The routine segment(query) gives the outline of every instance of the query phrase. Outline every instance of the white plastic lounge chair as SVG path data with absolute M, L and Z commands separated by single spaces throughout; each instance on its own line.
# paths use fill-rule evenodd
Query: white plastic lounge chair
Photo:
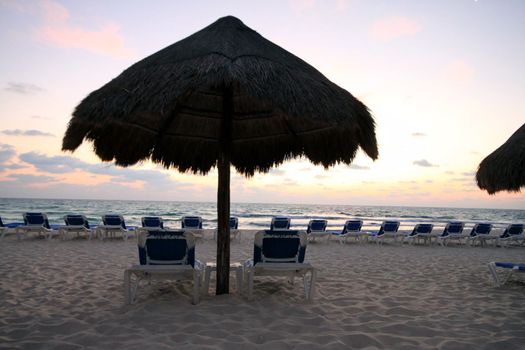
M 352 220 L 347 220 L 345 223 L 341 232 L 332 233 L 333 236 L 338 238 L 340 244 L 347 243 L 348 238 L 353 238 L 357 241 L 361 240 L 362 236 L 368 239 L 369 233 L 367 232 L 361 231 L 362 226 L 364 221 L 357 219 Z
M 495 246 L 497 242 L 498 236 L 494 235 L 490 235 L 492 228 L 492 224 L 488 223 L 478 223 L 475 224 L 465 242 L 473 246 L 477 243 L 475 242 L 480 242 L 480 245 L 483 246 L 487 243 L 485 242 L 492 240 Z
M 497 241 L 498 245 L 506 247 L 511 243 L 517 242 L 519 245 L 523 246 L 525 243 L 524 224 L 509 224 L 503 233 L 498 237 Z
M 195 259 L 195 239 L 192 233 L 184 231 L 166 230 L 162 230 L 152 231 L 143 231 L 139 234 L 138 241 L 138 248 L 140 265 L 135 265 L 125 270 L 124 276 L 125 296 L 126 303 L 130 304 L 135 301 L 140 281 L 147 278 L 149 280 L 154 279 L 175 280 L 186 279 L 193 280 L 193 294 L 192 303 L 196 305 L 199 301 L 200 283 L 203 269 L 203 265 L 199 260 Z M 137 277 L 132 286 L 132 276 Z
M 48 236 L 49 241 L 56 232 L 56 231 L 51 229 L 46 213 L 32 212 L 28 212 L 23 214 L 24 224 L 15 228 L 15 232 L 19 240 L 21 239 L 23 234 L 36 233 L 40 236 Z
M 412 232 L 406 236 L 405 235 L 405 240 L 407 240 L 410 244 L 414 244 L 416 240 L 419 242 L 423 240 L 425 245 L 428 241 L 429 245 L 432 237 L 431 234 L 433 228 L 433 224 L 424 223 L 426 224 L 416 224 Z
M 195 237 L 195 238 L 202 239 L 204 238 L 203 231 L 202 232 L 203 226 L 203 221 L 201 217 L 199 216 L 183 216 L 181 219 L 181 226 L 183 230 L 191 230 L 191 231 Z
M 128 230 L 125 223 L 124 218 L 120 215 L 110 214 L 102 216 L 103 225 L 97 226 L 96 231 L 96 235 L 101 239 L 111 237 L 115 237 L 116 234 L 121 234 L 124 240 L 128 240 Z
M 310 241 L 315 241 L 316 238 L 323 238 L 327 241 L 329 240 L 330 236 L 330 232 L 326 231 L 327 224 L 327 220 L 321 219 L 314 219 L 309 221 L 306 232 L 307 236 Z
M 285 230 L 275 231 L 268 230 L 256 232 L 254 244 L 254 255 L 253 259 L 247 260 L 244 266 L 245 275 L 248 282 L 248 298 L 251 299 L 253 292 L 253 282 L 254 276 L 287 276 L 293 284 L 294 277 L 303 277 L 304 289 L 305 297 L 310 300 L 314 297 L 315 291 L 315 281 L 316 271 L 312 265 L 304 262 L 307 243 L 307 237 L 305 231 Z M 306 276 L 310 272 L 310 279 L 309 284 Z
M 369 236 L 378 244 L 382 244 L 386 238 L 392 238 L 397 243 L 397 237 L 401 235 L 398 232 L 399 227 L 401 222 L 394 220 L 387 220 L 383 221 L 378 232 Z
M 273 217 L 270 226 L 270 230 L 276 231 L 283 230 L 289 230 L 290 228 L 291 223 L 291 219 L 287 217 L 286 217 L 276 216 L 278 217 Z
M 237 238 L 239 242 L 241 241 L 241 237 L 239 233 L 238 226 L 238 218 L 236 217 L 230 217 L 229 221 L 230 233 L 230 241 L 235 241 Z M 214 230 L 214 239 L 216 242 L 217 238 L 218 230 Z
M 86 235 L 90 241 L 92 237 L 92 231 L 88 222 L 87 218 L 83 215 L 71 214 L 67 214 L 69 215 L 64 216 L 64 221 L 67 226 L 61 226 L 58 230 L 59 236 L 63 241 L 66 237 L 67 233 L 76 233 L 78 238 L 82 234 Z
M 514 263 L 504 262 L 490 262 L 488 265 L 489 270 L 493 278 L 495 286 L 501 286 L 508 282 L 511 276 L 516 272 L 525 272 L 525 264 Z M 497 273 L 497 268 L 508 269 L 508 271 L 505 275 L 503 279 L 500 279 Z
M 437 237 L 438 242 L 443 246 L 446 246 L 450 240 L 457 240 L 459 243 L 462 240 L 467 238 L 468 234 L 463 233 L 464 226 L 464 222 L 449 222 L 440 236 Z

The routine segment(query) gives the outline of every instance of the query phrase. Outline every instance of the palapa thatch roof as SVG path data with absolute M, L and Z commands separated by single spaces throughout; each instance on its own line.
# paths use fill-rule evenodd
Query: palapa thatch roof
M 304 61 L 264 38 L 234 17 L 228 16 L 220 19 L 198 32 L 136 63 L 101 88 L 88 95 L 76 108 L 63 140 L 63 150 L 75 150 L 85 139 L 93 141 L 95 153 L 103 160 L 126 166 L 149 158 L 168 167 L 174 167 L 181 171 L 206 173 L 217 163 L 225 86 L 233 87 L 233 117 L 230 144 L 232 165 L 243 174 L 252 175 L 257 171 L 265 172 L 287 159 L 304 155 L 315 164 L 321 164 L 327 167 L 340 162 L 350 164 L 359 146 L 374 160 L 378 155 L 373 120 L 366 106 L 345 90 L 337 86 Z
M 476 176 L 477 183 L 480 188 L 486 190 L 490 194 L 505 190 L 511 192 L 519 192 L 521 187 L 525 186 L 525 123 L 501 146 L 485 158 L 480 164 Z

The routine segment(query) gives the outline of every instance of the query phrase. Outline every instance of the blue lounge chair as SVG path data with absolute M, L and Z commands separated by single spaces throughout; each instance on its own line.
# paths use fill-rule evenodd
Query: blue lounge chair
M 417 239 L 418 243 L 422 238 L 425 244 L 428 242 L 431 243 L 431 237 L 432 239 L 431 233 L 433 228 L 433 224 L 428 224 L 424 223 L 426 224 L 416 224 L 412 232 L 406 236 L 405 235 L 405 240 L 409 241 L 409 244 L 413 244 Z
M 469 235 L 463 234 L 464 224 L 463 222 L 449 222 L 446 226 L 441 235 L 437 237 L 438 241 L 442 246 L 446 246 L 449 240 L 456 240 L 459 242 L 464 239 Z
M 498 245 L 503 245 L 501 246 L 508 247 L 509 243 L 518 242 L 522 247 L 525 243 L 524 226 L 523 224 L 510 224 L 501 235 L 497 238 Z
M 199 216 L 183 216 L 181 219 L 181 225 L 182 229 L 187 230 L 192 230 L 192 232 L 195 237 L 195 238 L 202 239 L 204 238 L 202 228 L 203 230 L 203 221 L 201 217 Z
M 121 234 L 124 240 L 127 240 L 128 236 L 128 230 L 125 223 L 124 219 L 122 215 L 112 214 L 107 214 L 102 217 L 103 225 L 97 226 L 96 231 L 96 235 L 101 239 L 111 237 L 115 237 L 116 234 Z
M 525 264 L 514 263 L 504 262 L 490 262 L 488 265 L 489 270 L 493 278 L 495 286 L 501 286 L 508 282 L 511 276 L 516 272 L 525 272 Z M 504 278 L 500 279 L 497 273 L 497 268 L 508 269 L 508 273 L 506 273 Z
M 286 217 L 276 216 L 278 217 L 273 217 L 270 226 L 270 230 L 276 231 L 283 230 L 289 230 L 290 228 L 291 223 L 291 219 L 287 217 Z
M 238 218 L 236 217 L 230 217 L 229 221 L 230 233 L 230 241 L 234 241 L 235 239 L 239 239 L 239 243 L 241 241 L 241 237 L 238 230 Z M 214 240 L 217 240 L 217 236 L 218 232 L 216 229 L 214 232 Z
M 321 219 L 315 219 L 309 221 L 306 232 L 307 236 L 310 241 L 315 241 L 316 238 L 324 238 L 328 241 L 330 237 L 330 233 L 326 231 L 327 224 L 327 220 Z
M 87 235 L 90 241 L 92 237 L 92 231 L 90 227 L 89 223 L 87 219 L 84 215 L 73 214 L 69 214 L 64 217 L 64 221 L 66 226 L 61 226 L 58 231 L 60 237 L 63 241 L 66 237 L 67 233 L 76 233 L 78 238 L 82 234 Z
M 202 218 L 198 216 L 183 216 L 181 220 L 181 227 L 184 229 L 201 229 L 203 228 L 202 223 Z
M 21 239 L 23 234 L 27 234 L 32 232 L 36 233 L 40 236 L 45 236 L 47 233 L 49 241 L 52 237 L 56 232 L 51 229 L 46 213 L 34 212 L 28 212 L 23 214 L 24 225 L 18 226 L 15 228 L 15 232 L 19 240 Z
M 340 244 L 347 243 L 348 238 L 355 238 L 357 242 L 358 240 L 365 236 L 367 240 L 370 233 L 361 231 L 363 223 L 363 221 L 358 219 L 348 220 L 345 223 L 341 232 L 333 233 L 333 236 L 338 238 Z
M 394 242 L 397 242 L 397 237 L 401 235 L 397 233 L 401 222 L 394 220 L 387 220 L 383 221 L 378 232 L 369 236 L 374 240 L 375 240 L 377 244 L 382 244 L 386 238 L 393 238 Z
M 254 245 L 254 254 L 253 259 L 247 260 L 244 265 L 245 272 L 248 283 L 248 297 L 251 299 L 253 291 L 253 282 L 254 276 L 286 276 L 293 282 L 294 277 L 303 277 L 304 287 L 304 292 L 307 299 L 312 299 L 315 292 L 315 276 L 316 272 L 313 266 L 308 263 L 304 263 L 307 243 L 307 237 L 305 231 L 285 230 L 277 231 L 267 230 L 257 232 L 255 236 Z M 306 276 L 310 272 L 310 277 L 309 286 Z
M 125 292 L 125 299 L 127 303 L 131 303 L 135 300 L 138 288 L 141 280 L 146 278 L 165 279 L 171 280 L 188 279 L 193 280 L 193 296 L 192 303 L 197 304 L 199 300 L 201 273 L 202 275 L 203 264 L 195 258 L 195 239 L 192 233 L 186 231 L 164 230 L 141 231 L 138 238 L 138 248 L 140 265 L 135 265 L 125 270 L 124 278 Z M 137 277 L 133 287 L 131 281 L 132 276 Z
M 142 228 L 149 229 L 164 229 L 163 219 L 161 217 L 155 216 L 146 216 L 141 218 L 141 220 Z
M 471 245 L 471 247 L 475 245 L 478 240 L 481 246 L 485 245 L 487 241 L 493 240 L 496 246 L 498 236 L 494 235 L 490 235 L 492 228 L 492 224 L 488 223 L 476 223 L 467 238 L 466 243 Z

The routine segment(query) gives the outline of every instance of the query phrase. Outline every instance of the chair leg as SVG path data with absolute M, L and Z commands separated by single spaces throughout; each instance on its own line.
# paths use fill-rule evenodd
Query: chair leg
M 200 282 L 201 276 L 199 271 L 195 270 L 194 270 L 193 274 L 194 278 L 193 295 L 193 297 L 192 304 L 195 305 L 199 303 L 200 287 Z
M 254 272 L 252 268 L 248 273 L 248 299 L 251 300 L 253 296 L 253 284 Z
M 313 299 L 315 296 L 316 291 L 315 287 L 316 275 L 316 270 L 314 269 L 311 270 L 310 286 L 308 296 L 307 295 L 308 300 L 313 300 Z
M 204 281 L 203 285 L 204 293 L 207 294 L 208 294 L 209 290 L 210 276 L 212 268 L 208 266 L 205 267 L 204 276 Z
M 490 262 L 489 264 L 488 262 L 488 267 L 491 274 L 493 278 L 494 284 L 497 286 L 501 285 L 500 284 L 498 276 L 496 271 L 496 267 L 494 262 Z

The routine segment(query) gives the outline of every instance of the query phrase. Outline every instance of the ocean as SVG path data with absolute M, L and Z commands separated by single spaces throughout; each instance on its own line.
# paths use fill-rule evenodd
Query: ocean
M 231 203 L 231 215 L 239 217 L 239 229 L 260 229 L 269 228 L 271 218 L 277 215 L 290 217 L 292 229 L 305 229 L 309 220 L 320 218 L 328 220 L 328 230 L 340 230 L 346 220 L 356 218 L 363 219 L 364 229 L 371 230 L 377 229 L 383 220 L 396 219 L 402 223 L 400 229 L 411 229 L 416 223 L 433 223 L 436 229 L 445 226 L 448 221 L 463 221 L 468 226 L 480 222 L 492 222 L 495 228 L 501 228 L 511 223 L 525 223 L 525 210 L 413 207 L 382 206 L 338 205 L 271 204 L 251 203 Z M 203 227 L 210 229 L 217 228 L 216 204 L 208 202 L 129 201 L 125 200 L 90 200 L 0 198 L 0 216 L 5 224 L 22 221 L 22 212 L 43 212 L 47 214 L 51 224 L 59 225 L 63 224 L 63 216 L 72 213 L 84 214 L 92 225 L 101 224 L 101 215 L 109 213 L 122 214 L 128 226 L 140 226 L 141 216 L 161 216 L 164 220 L 165 226 L 172 228 L 180 228 L 180 218 L 185 215 L 194 215 L 203 217 Z

